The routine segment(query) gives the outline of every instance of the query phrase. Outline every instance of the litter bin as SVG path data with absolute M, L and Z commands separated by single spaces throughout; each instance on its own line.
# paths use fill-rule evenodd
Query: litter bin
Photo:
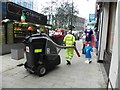
M 26 46 L 26 59 L 27 59 L 25 64 L 24 65 L 27 70 L 33 73 L 35 73 L 39 75 L 40 76 L 44 76 L 46 74 L 50 67 L 54 67 L 60 64 L 61 60 L 60 62 L 60 57 L 57 52 L 57 49 L 54 44 L 50 41 L 48 36 L 46 34 L 42 34 L 42 33 L 40 34 L 34 34 L 30 36 L 26 37 L 26 38 L 24 42 Z
M 15 44 L 12 44 L 11 47 L 11 58 L 14 59 L 18 60 L 24 58 L 24 49 L 25 47 L 23 43 L 19 43 Z
M 24 58 L 24 50 L 19 48 L 20 49 L 11 49 L 11 58 L 17 60 Z

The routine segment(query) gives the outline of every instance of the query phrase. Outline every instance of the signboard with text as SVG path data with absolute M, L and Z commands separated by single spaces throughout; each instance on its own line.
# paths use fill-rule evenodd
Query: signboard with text
M 89 22 L 95 21 L 96 17 L 96 14 L 89 14 Z
M 16 4 L 12 2 L 6 2 L 6 18 L 10 18 L 8 19 L 13 20 L 21 21 L 20 18 L 21 20 L 21 16 L 23 12 L 26 17 L 26 22 L 28 22 L 40 24 L 45 24 L 43 25 L 47 24 L 47 16 L 44 15 L 36 12 L 32 10 L 26 8 Z

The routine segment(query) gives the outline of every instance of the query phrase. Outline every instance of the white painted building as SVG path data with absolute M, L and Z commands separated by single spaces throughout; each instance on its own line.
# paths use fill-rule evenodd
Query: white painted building
M 97 18 L 98 23 L 97 27 L 99 32 L 99 40 L 98 57 L 98 62 L 103 62 L 103 65 L 105 69 L 107 77 L 107 85 L 108 83 L 107 88 L 110 88 L 108 89 L 112 90 L 119 87 L 120 90 L 119 79 L 118 77 L 120 76 L 118 72 L 118 68 L 120 67 L 119 62 L 120 64 L 120 59 L 118 59 L 118 55 L 120 57 L 119 53 L 117 52 L 119 51 L 118 44 L 119 39 L 118 37 L 120 34 L 118 36 L 118 31 L 120 27 L 119 22 L 118 24 L 120 13 L 120 2 L 117 0 L 115 1 L 117 2 L 104 2 L 101 0 L 99 0 L 99 2 L 95 3 L 101 8 L 97 9 L 96 10 L 97 15 L 98 13 Z

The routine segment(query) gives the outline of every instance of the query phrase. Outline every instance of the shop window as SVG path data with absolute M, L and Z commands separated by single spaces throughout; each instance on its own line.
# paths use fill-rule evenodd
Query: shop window
M 22 42 L 23 38 L 24 39 L 26 32 L 25 33 L 25 28 L 23 28 L 21 24 L 16 24 L 15 22 L 14 27 L 14 41 L 15 43 Z M 26 30 L 27 30 L 27 29 L 26 28 Z
M 28 28 L 29 24 L 27 24 L 15 23 L 14 26 L 14 42 L 16 43 L 20 42 L 19 43 L 23 41 L 25 37 L 29 35 L 30 33 L 28 30 Z M 32 26 L 33 30 L 32 29 L 31 34 L 35 34 L 36 32 L 36 27 L 34 26 Z
M 0 45 L 3 44 L 5 44 L 5 26 L 2 24 L 0 24 L 0 34 L 1 36 L 0 41 Z
M 106 48 L 108 52 L 112 53 L 113 44 L 114 38 L 115 22 L 116 10 L 116 3 L 110 3 L 110 10 L 108 11 L 110 11 L 109 15 L 109 19 L 108 30 L 108 35 L 107 44 Z
M 13 44 L 13 23 L 8 23 L 7 26 L 7 43 L 9 44 Z

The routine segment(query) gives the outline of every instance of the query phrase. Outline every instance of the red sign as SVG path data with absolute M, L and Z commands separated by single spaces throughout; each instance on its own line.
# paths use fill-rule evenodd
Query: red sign
M 55 29 L 55 31 L 54 36 L 57 37 L 64 37 L 64 29 Z

